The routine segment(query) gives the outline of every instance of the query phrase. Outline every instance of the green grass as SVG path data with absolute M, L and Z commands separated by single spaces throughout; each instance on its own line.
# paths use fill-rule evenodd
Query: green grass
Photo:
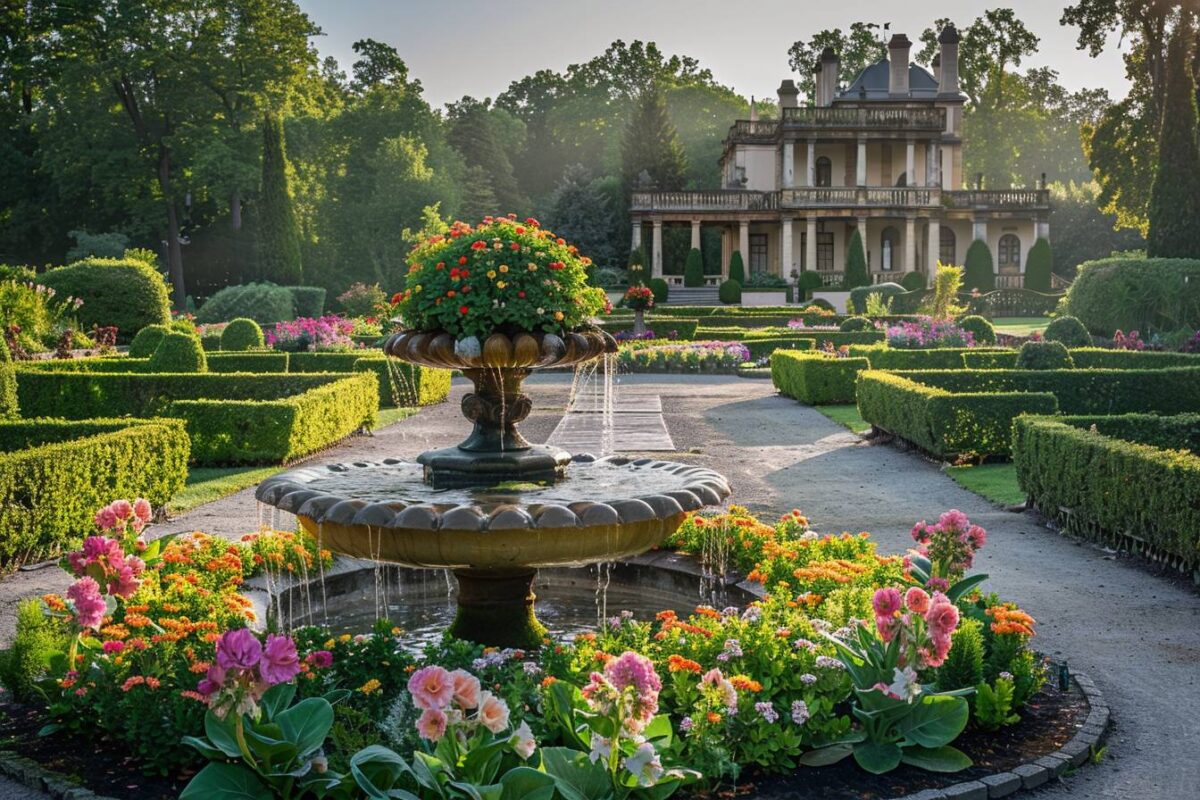
M 382 409 L 378 415 L 378 423 L 377 428 L 382 428 L 404 419 L 417 413 L 419 409 L 408 407 Z
M 169 513 L 173 515 L 180 514 L 255 485 L 266 478 L 283 470 L 283 466 L 244 466 L 240 467 L 196 467 L 190 468 L 185 487 L 168 504 Z
M 997 332 L 1012 335 L 1026 335 L 1036 332 L 1044 331 L 1051 320 L 1045 317 L 1033 318 L 1022 318 L 997 318 L 992 321 L 994 327 Z
M 995 503 L 1002 505 L 1015 505 L 1024 502 L 1026 498 L 1018 485 L 1015 467 L 1012 463 L 1000 463 L 971 466 L 946 467 L 946 473 L 961 486 Z
M 815 409 L 833 421 L 856 433 L 862 433 L 868 431 L 871 426 L 860 417 L 857 405 L 852 404 L 843 404 L 839 405 L 826 405 L 814 406 Z

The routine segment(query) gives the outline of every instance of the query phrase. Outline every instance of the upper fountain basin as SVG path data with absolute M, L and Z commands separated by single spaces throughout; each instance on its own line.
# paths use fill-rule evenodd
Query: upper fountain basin
M 601 330 L 584 330 L 559 336 L 551 333 L 518 333 L 512 336 L 496 332 L 481 341 L 474 336 L 458 340 L 446 332 L 403 331 L 389 337 L 384 346 L 385 353 L 411 363 L 437 368 L 482 369 L 564 367 L 591 360 L 607 353 L 617 352 L 617 344 L 611 335 Z
M 421 567 L 489 569 L 577 565 L 632 556 L 662 543 L 693 510 L 722 503 L 731 492 L 723 476 L 702 467 L 650 459 L 576 457 L 563 478 L 552 485 L 525 485 L 435 490 L 424 481 L 421 465 L 397 460 L 301 468 L 262 481 L 255 495 L 260 501 L 297 515 L 306 529 L 320 537 L 323 546 L 348 555 Z

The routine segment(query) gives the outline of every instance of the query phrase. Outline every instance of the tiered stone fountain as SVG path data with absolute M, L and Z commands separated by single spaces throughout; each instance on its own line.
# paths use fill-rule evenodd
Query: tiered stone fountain
M 306 529 L 332 551 L 355 557 L 419 567 L 451 569 L 459 582 L 458 611 L 450 632 L 459 637 L 491 645 L 529 648 L 539 645 L 545 633 L 534 612 L 533 584 L 538 567 L 575 566 L 623 559 L 659 545 L 681 524 L 688 512 L 723 502 L 731 492 L 723 476 L 702 467 L 651 459 L 574 457 L 556 448 L 528 443 L 516 428 L 533 407 L 521 384 L 533 369 L 576 365 L 616 350 L 616 343 L 606 332 L 584 331 L 561 336 L 539 333 L 493 334 L 481 343 L 472 337 L 458 342 L 447 333 L 401 332 L 386 340 L 387 354 L 422 366 L 460 369 L 475 387 L 462 401 L 462 414 L 475 425 L 471 435 L 458 446 L 422 453 L 415 463 L 396 460 L 300 468 L 265 480 L 257 490 L 258 500 L 295 514 Z

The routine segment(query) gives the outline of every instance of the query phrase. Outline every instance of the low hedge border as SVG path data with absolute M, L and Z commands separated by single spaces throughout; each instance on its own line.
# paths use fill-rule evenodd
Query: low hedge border
M 714 340 L 746 342 L 770 338 L 806 339 L 814 342 L 814 346 L 818 347 L 827 341 L 837 348 L 843 345 L 862 345 L 880 343 L 886 339 L 886 334 L 882 331 L 857 331 L 853 332 L 813 330 L 800 328 L 794 329 L 783 328 L 779 333 L 772 332 L 768 335 L 758 335 L 752 330 L 733 328 L 710 328 L 700 327 L 697 331 L 697 339 L 702 340 Z
M 944 369 L 959 369 L 963 367 L 965 355 L 983 352 L 1003 354 L 1013 352 L 1005 349 L 975 348 L 947 348 L 911 349 L 891 348 L 885 343 L 871 345 L 851 345 L 849 349 L 850 356 L 868 358 L 872 369 L 897 370 Z
M 810 405 L 847 404 L 855 402 L 855 382 L 859 372 L 871 368 L 868 360 L 862 357 L 836 358 L 822 354 L 795 350 L 776 350 L 771 356 L 770 363 L 772 380 L 779 393 Z
M 646 328 L 653 331 L 660 338 L 669 338 L 677 340 L 695 340 L 699 323 L 696 318 L 660 317 L 650 317 L 645 320 Z M 601 328 L 611 334 L 624 333 L 632 333 L 634 325 L 633 320 L 630 316 L 627 320 L 622 318 L 610 318 L 602 320 L 600 324 Z M 672 332 L 677 335 L 669 337 L 666 335 Z
M 1076 368 L 1089 369 L 1160 369 L 1176 367 L 1200 367 L 1200 355 L 1195 354 L 1171 352 L 1119 350 L 1104 348 L 1074 348 L 1069 351 Z M 973 350 L 963 352 L 962 361 L 968 369 L 1011 369 L 1015 367 L 1017 359 L 1016 351 L 1010 350 L 983 351 Z
M 199 464 L 254 463 L 281 463 L 310 454 L 360 429 L 375 425 L 379 403 L 377 376 L 363 373 L 269 374 L 64 373 L 25 371 L 18 374 L 18 387 L 23 409 L 29 415 L 78 419 L 132 414 L 139 417 L 178 417 L 184 419 L 192 444 L 192 459 Z
M 190 444 L 181 419 L 90 419 L 74 421 L 36 418 L 0 423 L 0 531 L 0 568 L 7 569 L 51 556 L 93 532 L 95 511 L 115 498 L 145 497 L 156 507 L 162 507 L 185 485 Z
M 770 337 L 768 338 L 748 339 L 741 342 L 748 350 L 752 359 L 756 360 L 760 358 L 767 357 L 778 350 L 811 351 L 815 349 L 816 345 L 815 341 L 807 338 L 787 337 Z
M 1200 415 L 1190 414 L 1168 417 L 1135 414 L 1109 417 L 1026 417 L 1014 421 L 1013 456 L 1019 484 L 1040 512 L 1059 523 L 1066 532 L 1109 546 L 1116 546 L 1158 560 L 1189 574 L 1200 584 L 1200 424 Z

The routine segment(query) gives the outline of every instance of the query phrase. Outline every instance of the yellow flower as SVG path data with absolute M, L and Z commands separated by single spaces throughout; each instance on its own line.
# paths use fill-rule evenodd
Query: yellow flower
M 339 641 L 346 643 L 351 641 L 352 637 L 350 634 L 346 633 L 347 634 L 343 634 L 339 637 Z
M 358 690 L 364 694 L 371 694 L 380 690 L 381 684 L 378 679 L 372 678 L 362 685 Z
M 507 273 L 509 269 L 507 265 L 501 265 L 498 270 L 502 273 Z
M 505 281 L 498 281 L 496 285 L 498 289 L 502 289 L 506 288 L 507 285 Z
M 528 264 L 528 270 L 531 271 L 536 271 L 537 267 L 537 265 L 536 264 L 532 262 Z
M 554 316 L 555 320 L 560 321 L 564 318 L 563 312 L 559 311 L 555 311 Z
M 489 279 L 494 279 L 496 276 L 496 272 L 493 270 L 489 270 L 486 274 Z
M 422 286 L 419 284 L 414 287 L 413 291 L 414 293 L 418 293 L 422 291 Z

